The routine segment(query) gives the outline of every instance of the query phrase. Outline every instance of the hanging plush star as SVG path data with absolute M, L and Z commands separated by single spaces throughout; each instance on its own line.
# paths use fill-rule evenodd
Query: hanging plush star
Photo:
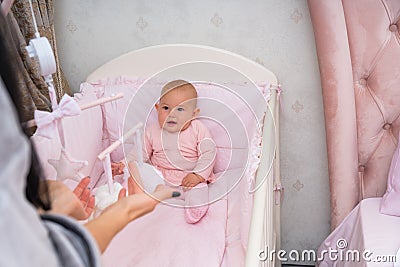
M 79 182 L 83 176 L 79 172 L 84 166 L 88 165 L 88 161 L 76 160 L 72 159 L 65 149 L 63 148 L 61 149 L 60 158 L 58 159 L 50 159 L 48 160 L 49 164 L 53 166 L 56 170 L 57 174 L 56 180 L 63 181 L 67 179 L 71 179 Z

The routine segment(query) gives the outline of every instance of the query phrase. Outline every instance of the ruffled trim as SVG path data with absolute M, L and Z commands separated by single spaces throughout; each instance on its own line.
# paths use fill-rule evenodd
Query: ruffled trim
M 245 172 L 247 179 L 249 193 L 253 191 L 255 184 L 255 180 L 256 174 L 261 162 L 262 144 L 262 140 L 263 134 L 262 130 L 264 126 L 264 120 L 268 110 L 268 105 L 263 112 L 263 116 L 258 120 L 258 126 L 254 135 L 251 141 L 251 145 L 250 152 L 248 158 L 248 164 Z M 259 86 L 259 88 L 264 97 L 267 103 L 270 101 L 271 95 L 271 87 L 269 83 L 268 83 L 263 86 Z

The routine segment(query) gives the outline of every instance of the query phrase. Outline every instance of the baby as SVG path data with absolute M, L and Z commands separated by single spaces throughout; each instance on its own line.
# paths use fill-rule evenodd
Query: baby
M 216 149 L 215 144 L 207 128 L 196 117 L 200 111 L 197 107 L 197 91 L 193 85 L 183 80 L 175 80 L 168 83 L 162 88 L 160 100 L 155 106 L 158 114 L 158 123 L 148 126 L 145 131 L 144 161 L 150 163 L 160 171 L 163 175 L 165 184 L 172 187 L 183 187 L 181 193 L 185 200 L 185 218 L 188 223 L 196 223 L 202 219 L 207 212 L 208 208 L 208 183 L 213 182 L 215 178 L 214 176 L 213 169 L 215 163 Z

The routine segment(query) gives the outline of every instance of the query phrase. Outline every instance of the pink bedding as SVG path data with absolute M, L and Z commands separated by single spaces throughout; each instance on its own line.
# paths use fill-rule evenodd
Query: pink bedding
M 214 199 L 220 190 L 226 193 L 231 188 L 231 193 L 211 206 L 210 217 L 205 218 L 204 222 L 194 227 L 186 224 L 179 208 L 160 208 L 147 217 L 131 225 L 115 239 L 104 256 L 105 266 L 243 266 L 249 233 L 253 195 L 248 190 L 254 182 L 255 174 L 260 163 L 261 144 L 261 131 L 264 115 L 267 109 L 266 102 L 269 98 L 270 86 L 268 82 L 258 82 L 256 87 L 250 82 L 228 82 L 220 85 L 205 83 L 195 83 L 199 96 L 199 105 L 203 122 L 207 125 L 217 145 L 217 157 L 214 169 L 215 173 L 227 172 L 222 176 L 226 178 L 225 187 L 210 187 L 210 199 Z M 151 80 L 143 84 L 144 79 L 119 76 L 107 78 L 95 83 L 85 83 L 81 85 L 81 91 L 96 92 L 98 97 L 109 96 L 120 92 L 124 93 L 124 98 L 114 103 L 106 103 L 103 107 L 105 135 L 111 143 L 119 138 L 122 130 L 126 130 L 140 122 L 149 122 L 157 119 L 153 107 L 160 94 L 160 88 L 166 81 Z M 111 154 L 112 161 L 119 161 L 123 159 L 123 151 L 131 151 L 134 145 L 128 140 Z M 104 179 L 97 184 L 103 184 Z
M 336 266 L 377 266 L 381 267 L 388 266 L 394 266 L 394 263 L 400 264 L 400 257 L 395 258 L 400 246 L 400 217 L 381 214 L 379 209 L 381 198 L 368 198 L 360 202 L 334 231 L 324 240 L 319 249 L 317 255 L 323 255 L 323 251 L 331 251 L 331 257 L 327 252 L 322 259 L 318 261 L 317 266 L 325 267 Z M 360 258 L 353 258 L 352 253 L 359 254 Z M 381 230 L 384 226 L 384 231 Z
M 192 266 L 190 267 L 218 266 L 222 263 L 225 250 L 225 237 L 227 210 L 227 202 L 225 198 L 210 205 L 208 212 L 204 218 L 197 224 L 187 224 L 184 219 L 183 209 L 166 205 L 158 205 L 153 212 L 131 223 L 121 232 L 116 236 L 106 251 L 103 255 L 103 263 L 105 267 L 110 266 L 126 267 L 131 266 L 143 267 Z

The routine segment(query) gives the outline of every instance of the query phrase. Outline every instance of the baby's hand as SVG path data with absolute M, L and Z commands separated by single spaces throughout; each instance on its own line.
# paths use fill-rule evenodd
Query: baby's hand
M 112 176 L 120 175 L 124 173 L 125 164 L 123 162 L 119 162 L 117 163 L 111 163 Z
M 205 182 L 205 179 L 201 177 L 201 176 L 194 173 L 189 173 L 183 178 L 182 183 L 181 185 L 185 188 L 183 189 L 189 190 L 197 185 L 202 182 Z

